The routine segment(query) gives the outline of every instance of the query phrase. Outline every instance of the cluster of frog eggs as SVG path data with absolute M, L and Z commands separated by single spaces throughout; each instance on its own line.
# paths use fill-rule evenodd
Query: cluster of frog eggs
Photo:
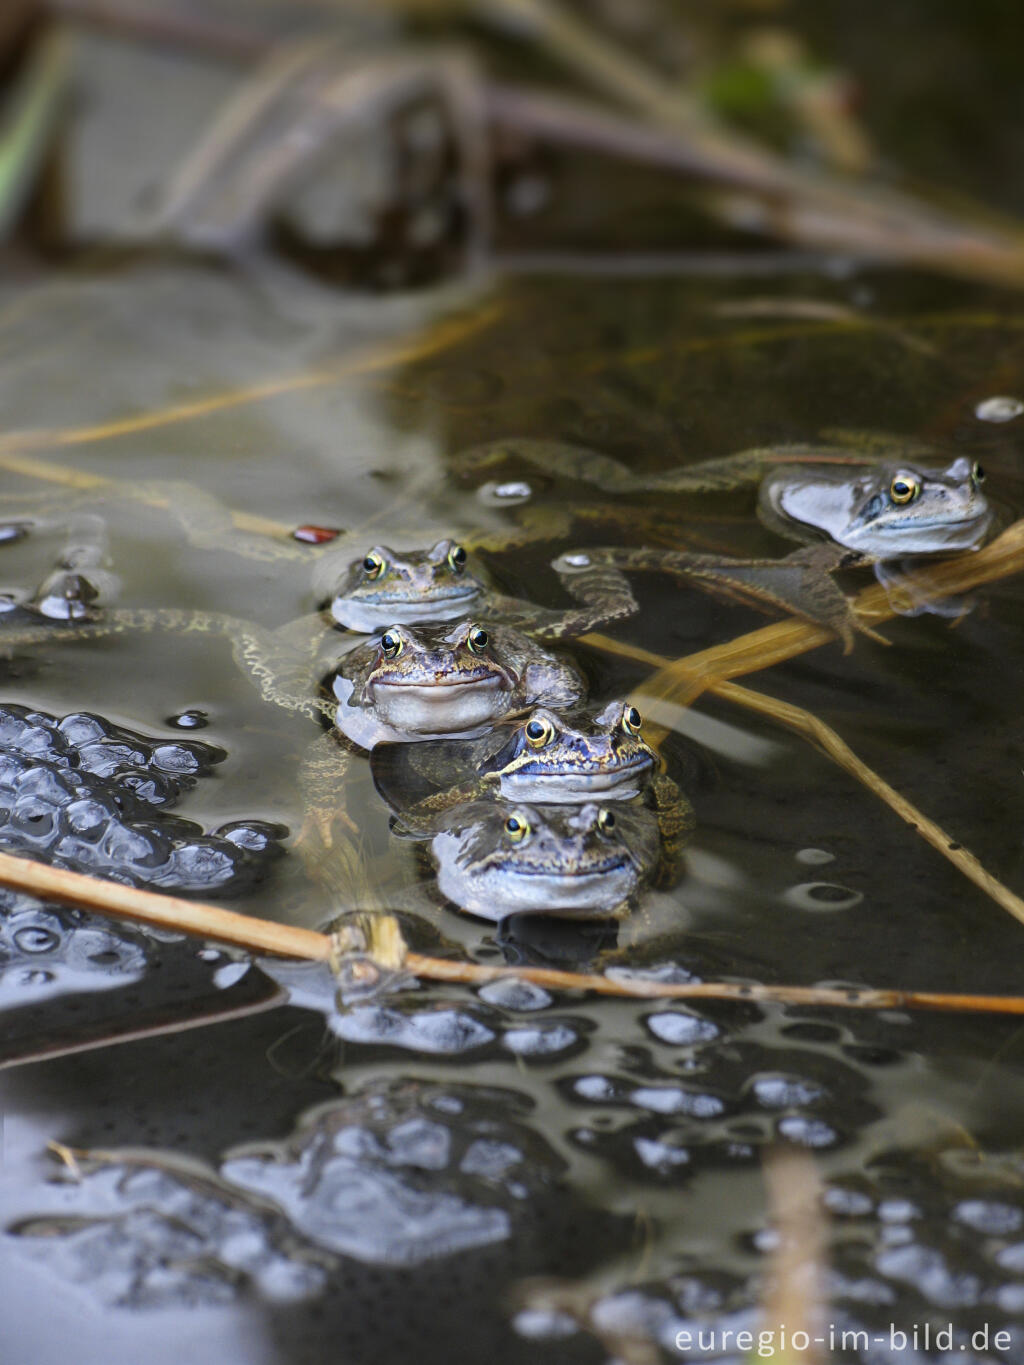
M 222 750 L 201 742 L 151 739 L 84 711 L 60 717 L 10 703 L 0 706 L 0 846 L 73 871 L 90 873 L 123 883 L 210 894 L 237 894 L 262 873 L 269 857 L 279 850 L 280 827 L 256 821 L 231 822 L 207 834 L 198 823 L 165 814 L 167 808 L 226 756 Z

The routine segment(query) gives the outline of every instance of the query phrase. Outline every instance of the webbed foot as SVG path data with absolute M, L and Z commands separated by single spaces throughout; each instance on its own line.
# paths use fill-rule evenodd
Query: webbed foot
M 793 614 L 835 632 L 843 642 L 845 652 L 849 652 L 858 631 L 881 643 L 888 643 L 878 633 L 861 621 L 831 576 L 834 570 L 849 563 L 849 552 L 829 543 L 801 548 L 783 559 L 732 559 L 727 557 L 657 549 L 603 548 L 586 551 L 593 561 L 624 569 L 660 572 L 693 584 L 726 599 L 758 607 L 772 607 L 786 614 Z

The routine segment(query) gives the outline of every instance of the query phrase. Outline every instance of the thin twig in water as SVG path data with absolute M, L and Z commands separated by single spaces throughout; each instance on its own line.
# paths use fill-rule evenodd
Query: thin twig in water
M 587 991 L 619 998 L 713 1000 L 753 1003 L 872 1009 L 915 1009 L 1024 1015 L 1024 997 L 975 995 L 881 989 L 774 986 L 729 982 L 673 983 L 623 972 L 610 977 L 543 968 L 495 966 L 432 957 L 405 951 L 398 924 L 389 916 L 378 914 L 367 918 L 376 925 L 372 941 L 386 947 L 388 960 L 380 964 L 383 973 L 391 973 L 399 964 L 406 972 L 425 979 L 475 985 L 510 977 L 553 989 Z M 266 921 L 199 902 L 192 902 L 86 876 L 0 852 L 0 884 L 49 900 L 77 906 L 99 913 L 240 947 L 254 953 L 336 963 L 352 946 L 353 939 Z

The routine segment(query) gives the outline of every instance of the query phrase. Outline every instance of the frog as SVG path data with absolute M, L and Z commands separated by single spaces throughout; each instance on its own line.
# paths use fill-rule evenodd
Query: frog
M 338 704 L 332 719 L 337 732 L 367 751 L 382 741 L 418 741 L 455 735 L 471 738 L 481 735 L 497 721 L 540 703 L 556 707 L 573 705 L 583 696 L 584 681 L 574 666 L 518 631 L 496 623 L 465 620 L 454 623 L 414 628 L 396 623 L 363 645 L 349 651 L 330 674 L 325 685 Z
M 578 805 L 593 801 L 642 804 L 656 814 L 663 848 L 659 886 L 673 877 L 683 847 L 694 830 L 693 807 L 643 737 L 641 712 L 628 701 L 613 700 L 602 707 L 578 708 L 561 713 L 548 707 L 534 707 L 528 714 L 498 724 L 479 739 L 440 740 L 418 745 L 378 745 L 370 759 L 376 789 L 395 814 L 394 830 L 406 837 L 430 837 L 444 826 L 453 807 L 495 795 L 507 801 L 559 805 Z M 425 779 L 434 790 L 416 800 L 409 800 Z
M 858 445 L 832 444 L 756 448 L 654 474 L 638 473 L 608 456 L 555 442 L 520 439 L 472 449 L 455 458 L 458 470 L 477 470 L 510 456 L 621 495 L 632 492 L 695 494 L 723 493 L 746 487 L 758 488 L 758 515 L 769 529 L 800 544 L 800 548 L 781 559 L 750 559 L 648 547 L 587 547 L 589 566 L 664 572 L 722 596 L 791 612 L 836 631 L 848 652 L 856 632 L 883 639 L 858 618 L 831 575 L 838 569 L 871 565 L 886 588 L 902 587 L 904 565 L 920 558 L 967 552 L 980 547 L 992 526 L 994 513 L 982 490 L 984 471 L 976 460 L 960 455 L 943 467 L 935 467 L 936 451 L 922 444 L 874 438 Z M 928 603 L 912 602 L 910 611 L 929 610 Z
M 560 556 L 557 570 L 564 586 L 582 605 L 562 612 L 498 593 L 478 557 L 452 537 L 445 537 L 426 549 L 399 552 L 385 545 L 373 545 L 364 555 L 349 562 L 334 580 L 324 605 L 333 623 L 351 631 L 368 633 L 399 620 L 409 627 L 426 622 L 448 622 L 486 611 L 489 619 L 527 632 L 540 639 L 559 639 L 584 633 L 636 611 L 637 604 L 624 574 L 612 567 L 591 565 L 585 555 Z
M 514 803 L 500 800 L 469 802 L 450 811 L 445 828 L 434 835 L 428 850 L 436 869 L 438 890 L 447 900 L 473 916 L 498 922 L 514 915 L 537 915 L 592 920 L 622 918 L 655 872 L 659 858 L 659 833 L 656 815 L 642 806 L 589 802 L 580 805 Z

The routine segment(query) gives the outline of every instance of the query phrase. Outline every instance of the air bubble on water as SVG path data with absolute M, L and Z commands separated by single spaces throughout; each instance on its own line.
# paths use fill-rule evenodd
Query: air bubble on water
M 691 1159 L 688 1149 L 670 1144 L 660 1140 L 639 1136 L 634 1139 L 633 1146 L 639 1160 L 648 1168 L 660 1174 L 667 1174 L 674 1169 L 688 1165 Z
M 515 1315 L 512 1321 L 513 1330 L 520 1336 L 530 1340 L 550 1340 L 563 1339 L 576 1333 L 579 1329 L 576 1321 L 567 1313 L 552 1309 L 524 1309 Z
M 213 977 L 214 985 L 219 989 L 226 989 L 234 985 L 246 975 L 250 969 L 251 963 L 243 961 L 228 963 L 216 970 Z
M 863 900 L 863 894 L 840 885 L 824 882 L 808 882 L 796 885 L 783 893 L 782 899 L 799 909 L 815 911 L 839 911 L 851 909 Z
M 558 571 L 579 572 L 590 568 L 593 562 L 590 555 L 582 551 L 574 551 L 562 554 L 553 561 L 553 567 Z
M 509 506 L 518 504 L 529 500 L 533 494 L 532 486 L 525 481 L 518 480 L 496 482 L 492 481 L 483 484 L 477 491 L 477 496 L 486 506 Z
M 781 1244 L 781 1236 L 779 1230 L 773 1227 L 759 1229 L 751 1239 L 755 1249 L 762 1254 L 767 1254 L 775 1252 Z
M 167 718 L 167 724 L 172 727 L 183 729 L 198 729 L 205 728 L 209 722 L 207 712 L 194 707 Z
M 835 855 L 823 849 L 811 847 L 799 850 L 795 855 L 796 861 L 809 866 L 820 866 L 834 861 Z
M 1004 423 L 1012 420 L 1024 413 L 1024 402 L 1015 397 L 1002 395 L 988 398 L 978 403 L 975 408 L 975 415 L 978 420 L 994 423 Z
M 725 1105 L 717 1096 L 691 1092 L 680 1088 L 650 1085 L 635 1088 L 629 1095 L 630 1102 L 635 1106 L 655 1113 L 666 1114 L 684 1113 L 697 1118 L 719 1117 L 724 1111 Z
M 981 1199 L 970 1199 L 959 1202 L 953 1209 L 952 1216 L 958 1222 L 969 1227 L 978 1232 L 998 1236 L 1006 1235 L 1018 1231 L 1024 1222 L 1024 1216 L 1019 1208 L 1001 1201 Z
M 751 1083 L 751 1088 L 758 1103 L 764 1108 L 779 1109 L 811 1104 L 823 1098 L 821 1088 L 798 1077 L 776 1074 L 762 1074 L 755 1077 Z
M 497 979 L 484 985 L 479 992 L 480 998 L 488 1004 L 517 1012 L 544 1009 L 552 1003 L 552 996 L 542 988 L 528 981 L 507 977 Z
M 800 1115 L 792 1115 L 780 1120 L 776 1130 L 780 1136 L 795 1144 L 811 1148 L 822 1148 L 834 1145 L 838 1138 L 836 1132 L 827 1124 L 822 1121 L 806 1118 Z
M 826 1190 L 823 1196 L 823 1203 L 831 1214 L 853 1217 L 864 1216 L 872 1211 L 872 1201 L 869 1196 L 859 1191 L 840 1186 L 833 1186 Z
M 609 1078 L 599 1075 L 586 1075 L 577 1078 L 573 1086 L 573 1090 L 579 1097 L 591 1102 L 606 1102 L 614 1100 L 616 1096 L 616 1090 L 614 1084 Z
M 566 1050 L 574 1045 L 577 1040 L 577 1034 L 572 1028 L 563 1024 L 544 1027 L 522 1027 L 507 1030 L 502 1039 L 502 1046 L 519 1056 L 536 1056 L 549 1055 Z
M 712 1040 L 719 1036 L 720 1028 L 711 1021 L 690 1013 L 681 1011 L 666 1011 L 648 1016 L 645 1021 L 647 1027 L 654 1036 L 664 1043 L 677 1046 L 687 1046 Z

